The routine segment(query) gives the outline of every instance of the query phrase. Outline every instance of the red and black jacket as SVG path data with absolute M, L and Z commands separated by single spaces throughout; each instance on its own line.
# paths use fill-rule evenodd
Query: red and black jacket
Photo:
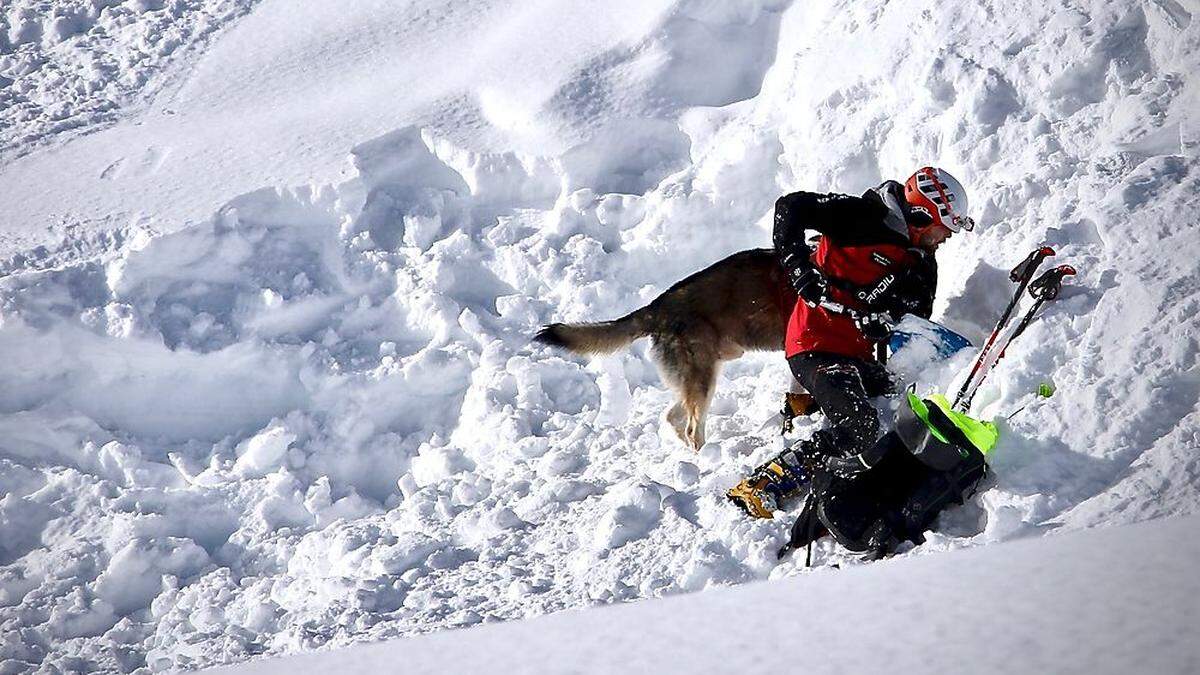
M 798 192 L 783 196 L 776 202 L 773 239 L 776 253 L 789 278 L 796 278 L 796 271 L 807 267 L 816 267 L 828 280 L 828 299 L 860 313 L 887 311 L 897 317 L 908 312 L 928 319 L 931 313 L 936 284 L 937 268 L 933 255 L 911 246 L 903 215 L 887 206 L 880 194 L 890 189 L 893 204 L 903 204 L 901 186 L 890 182 L 859 197 L 847 195 Z M 799 298 L 789 318 L 786 334 L 785 351 L 787 356 L 813 351 L 844 355 L 865 360 L 873 360 L 873 345 L 867 340 L 849 315 L 818 306 L 814 307 Z M 887 295 L 869 302 L 859 297 L 861 290 L 873 287 L 890 273 L 897 279 L 888 289 Z M 805 241 L 805 230 L 814 230 L 822 235 L 814 251 Z

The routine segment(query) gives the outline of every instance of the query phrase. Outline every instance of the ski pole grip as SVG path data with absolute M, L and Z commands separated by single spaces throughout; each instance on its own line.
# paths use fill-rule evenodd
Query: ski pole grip
M 1064 277 L 1076 275 L 1076 269 L 1070 265 L 1061 265 L 1045 272 L 1030 284 L 1029 290 L 1031 295 L 1036 298 L 1046 300 L 1053 300 L 1059 295 Z
M 1033 271 L 1038 267 L 1045 258 L 1056 255 L 1054 249 L 1048 246 L 1043 246 L 1029 253 L 1026 259 L 1020 263 L 1010 271 L 1010 280 L 1015 283 L 1032 276 Z

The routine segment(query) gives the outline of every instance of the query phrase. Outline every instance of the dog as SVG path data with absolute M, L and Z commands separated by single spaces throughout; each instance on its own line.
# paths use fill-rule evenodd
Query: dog
M 773 249 L 752 249 L 734 254 L 676 283 L 647 305 L 615 320 L 592 323 L 553 323 L 542 327 L 534 337 L 534 341 L 583 355 L 609 354 L 645 336 L 652 338 L 651 354 L 664 381 L 676 392 L 677 400 L 665 416 L 682 441 L 696 451 L 705 443 L 705 421 L 721 362 L 741 357 L 745 352 L 783 350 L 787 321 L 798 297 L 786 278 Z

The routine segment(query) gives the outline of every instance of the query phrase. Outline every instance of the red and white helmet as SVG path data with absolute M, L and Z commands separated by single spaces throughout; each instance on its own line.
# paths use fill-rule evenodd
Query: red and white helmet
M 934 223 L 943 225 L 954 232 L 973 230 L 974 222 L 968 215 L 968 201 L 966 192 L 961 183 L 945 170 L 933 167 L 922 167 L 907 180 L 904 187 L 905 198 L 911 209 L 928 215 Z

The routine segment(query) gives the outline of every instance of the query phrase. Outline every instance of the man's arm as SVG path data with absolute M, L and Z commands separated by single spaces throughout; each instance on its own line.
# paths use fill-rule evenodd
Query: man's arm
M 780 263 L 792 284 L 801 295 L 812 302 L 818 302 L 814 297 L 820 295 L 813 287 L 818 274 L 810 261 L 810 251 L 805 239 L 805 230 L 813 230 L 836 240 L 877 224 L 887 208 L 856 196 L 805 192 L 795 192 L 778 198 L 775 205 L 773 240 L 775 251 Z
M 782 196 L 775 202 L 774 240 L 777 250 L 782 250 L 781 242 L 797 242 L 803 246 L 805 228 L 837 239 L 855 231 L 875 227 L 888 210 L 884 205 L 855 196 L 833 193 L 827 194 L 800 191 Z
M 795 280 L 813 269 L 810 257 L 810 251 L 805 239 L 805 221 L 797 215 L 805 210 L 805 203 L 817 195 L 804 192 L 796 192 L 781 197 L 775 202 L 773 237 L 774 251 L 789 280 Z

